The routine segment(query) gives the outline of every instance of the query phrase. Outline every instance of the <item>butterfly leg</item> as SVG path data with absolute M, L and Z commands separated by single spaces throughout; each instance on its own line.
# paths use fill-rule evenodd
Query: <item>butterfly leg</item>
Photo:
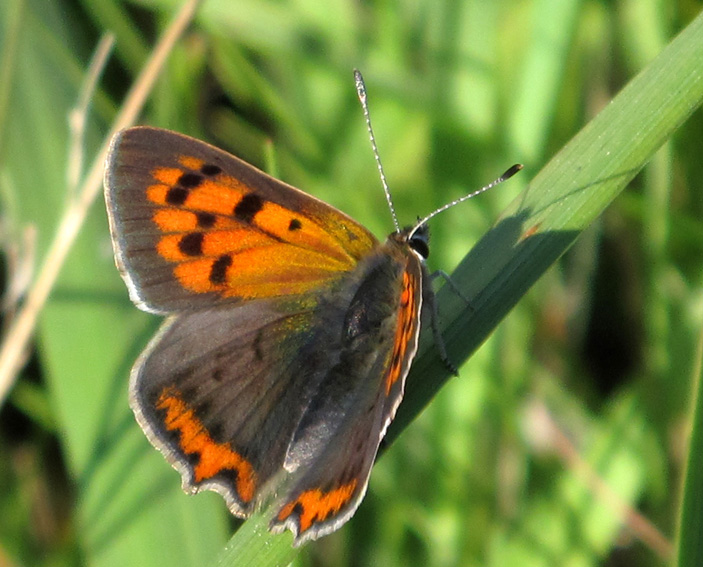
M 441 276 L 449 286 L 452 290 L 458 296 L 466 302 L 469 308 L 474 309 L 471 305 L 470 301 L 462 292 L 454 282 L 451 278 L 448 273 L 442 270 L 438 270 L 430 274 L 430 278 L 433 282 L 437 277 Z
M 439 326 L 439 316 L 438 305 L 434 291 L 429 285 L 423 288 L 423 305 L 429 307 L 429 312 L 434 342 L 442 361 L 454 376 L 458 375 L 458 371 L 456 367 L 449 358 L 447 353 L 445 344 Z M 436 272 L 430 275 L 430 280 L 434 279 L 439 272 Z M 444 272 L 440 272 L 443 274 L 448 278 Z

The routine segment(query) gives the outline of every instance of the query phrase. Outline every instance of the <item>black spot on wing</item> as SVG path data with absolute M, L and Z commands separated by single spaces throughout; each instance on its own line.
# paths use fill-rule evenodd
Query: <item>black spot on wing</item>
M 201 228 L 209 228 L 213 227 L 216 221 L 215 215 L 205 212 L 196 212 L 197 222 L 197 226 Z
M 213 263 L 210 274 L 209 279 L 211 283 L 217 285 L 224 284 L 226 281 L 226 273 L 227 269 L 232 263 L 232 259 L 230 255 L 222 255 Z
M 189 190 L 179 186 L 175 186 L 170 188 L 167 193 L 165 199 L 168 204 L 176 206 L 179 206 L 184 204 L 189 194 Z
M 180 251 L 187 256 L 197 256 L 202 255 L 202 245 L 204 237 L 203 233 L 198 232 L 196 233 L 190 233 L 184 236 L 180 241 L 178 246 Z
M 251 193 L 244 196 L 241 200 L 235 207 L 233 213 L 236 218 L 242 222 L 251 223 L 258 212 L 260 212 L 263 207 L 264 203 L 263 199 L 254 194 Z
M 292 219 L 289 224 L 288 230 L 290 231 L 294 231 L 298 230 L 302 228 L 302 224 L 300 220 L 298 219 Z
M 192 189 L 198 187 L 204 180 L 203 176 L 195 173 L 183 173 L 180 177 L 177 183 L 180 186 L 187 189 Z
M 210 436 L 215 442 L 220 443 L 227 441 L 225 438 L 223 425 L 220 421 L 215 423 L 211 423 L 208 428 L 208 432 Z
M 222 170 L 219 166 L 212 164 L 206 164 L 201 167 L 200 172 L 206 176 L 211 177 L 216 175 L 222 172 Z

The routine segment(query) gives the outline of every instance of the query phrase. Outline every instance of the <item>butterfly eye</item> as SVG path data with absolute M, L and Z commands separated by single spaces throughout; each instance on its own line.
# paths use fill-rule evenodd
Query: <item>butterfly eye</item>
M 408 245 L 424 259 L 427 259 L 429 255 L 429 229 L 426 224 L 422 224 L 412 232 L 408 240 Z

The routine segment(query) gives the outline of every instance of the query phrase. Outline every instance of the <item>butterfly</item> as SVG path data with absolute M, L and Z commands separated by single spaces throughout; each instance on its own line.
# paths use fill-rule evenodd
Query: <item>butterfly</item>
M 214 490 L 222 495 L 233 515 L 244 518 L 272 499 L 271 531 L 292 530 L 295 546 L 337 530 L 353 515 L 365 494 L 378 447 L 401 402 L 405 380 L 417 349 L 422 308 L 434 301 L 425 260 L 429 252 L 426 222 L 392 233 L 382 244 L 361 224 L 327 204 L 269 176 L 232 155 L 196 139 L 158 128 L 136 127 L 119 132 L 112 141 L 105 172 L 105 197 L 117 265 L 136 306 L 168 318 L 134 365 L 129 386 L 129 404 L 149 440 L 181 474 L 184 491 Z

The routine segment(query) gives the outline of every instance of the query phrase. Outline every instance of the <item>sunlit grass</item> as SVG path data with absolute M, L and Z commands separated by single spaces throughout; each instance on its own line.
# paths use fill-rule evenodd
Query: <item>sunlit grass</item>
M 383 455 L 373 470 L 369 493 L 354 519 L 337 533 L 307 547 L 296 561 L 301 565 L 600 565 L 661 565 L 674 546 L 690 419 L 692 381 L 703 314 L 701 287 L 701 110 L 686 122 L 630 186 L 529 291 L 482 346 Z M 274 163 L 279 177 L 341 208 L 382 237 L 392 229 L 353 85 L 352 68 L 364 71 L 378 143 L 401 221 L 407 222 L 491 180 L 514 162 L 524 162 L 525 171 L 505 185 L 443 215 L 432 224 L 431 268 L 451 271 L 479 240 L 456 279 L 477 303 L 455 321 L 463 301 L 443 292 L 449 348 L 458 361 L 466 355 L 464 321 L 484 325 L 506 302 L 486 311 L 484 290 L 510 286 L 513 299 L 521 297 L 520 283 L 496 267 L 521 233 L 541 239 L 555 217 L 539 209 L 585 174 L 576 155 L 573 168 L 553 169 L 542 201 L 524 189 L 545 164 L 696 16 L 690 3 L 537 1 L 379 3 L 226 1 L 208 0 L 170 60 L 142 121 L 204 138 L 266 169 Z M 102 203 L 96 205 L 41 321 L 34 357 L 0 415 L 0 553 L 15 563 L 45 565 L 203 565 L 214 560 L 231 534 L 223 503 L 216 495 L 183 496 L 177 475 L 147 443 L 127 408 L 126 387 L 129 368 L 158 322 L 134 309 L 114 268 Z M 28 222 L 37 228 L 39 263 L 65 203 L 68 110 L 75 105 L 83 70 L 103 29 L 116 33 L 116 51 L 91 115 L 86 152 L 88 159 L 176 3 L 163 0 L 136 5 L 99 1 L 77 4 L 10 1 L 0 5 L 0 76 L 13 78 L 7 104 L 0 104 L 0 192 L 5 242 L 15 242 Z M 431 346 L 411 379 L 405 422 L 443 381 Z M 580 185 L 559 203 L 601 207 Z M 543 216 L 530 225 L 510 224 L 522 205 Z M 583 227 L 567 205 L 558 230 L 580 232 Z M 265 556 L 247 553 L 251 565 L 271 564 Z M 667 85 L 675 101 L 683 82 Z M 506 277 L 490 287 L 494 272 Z M 289 557 L 285 541 L 278 561 Z

